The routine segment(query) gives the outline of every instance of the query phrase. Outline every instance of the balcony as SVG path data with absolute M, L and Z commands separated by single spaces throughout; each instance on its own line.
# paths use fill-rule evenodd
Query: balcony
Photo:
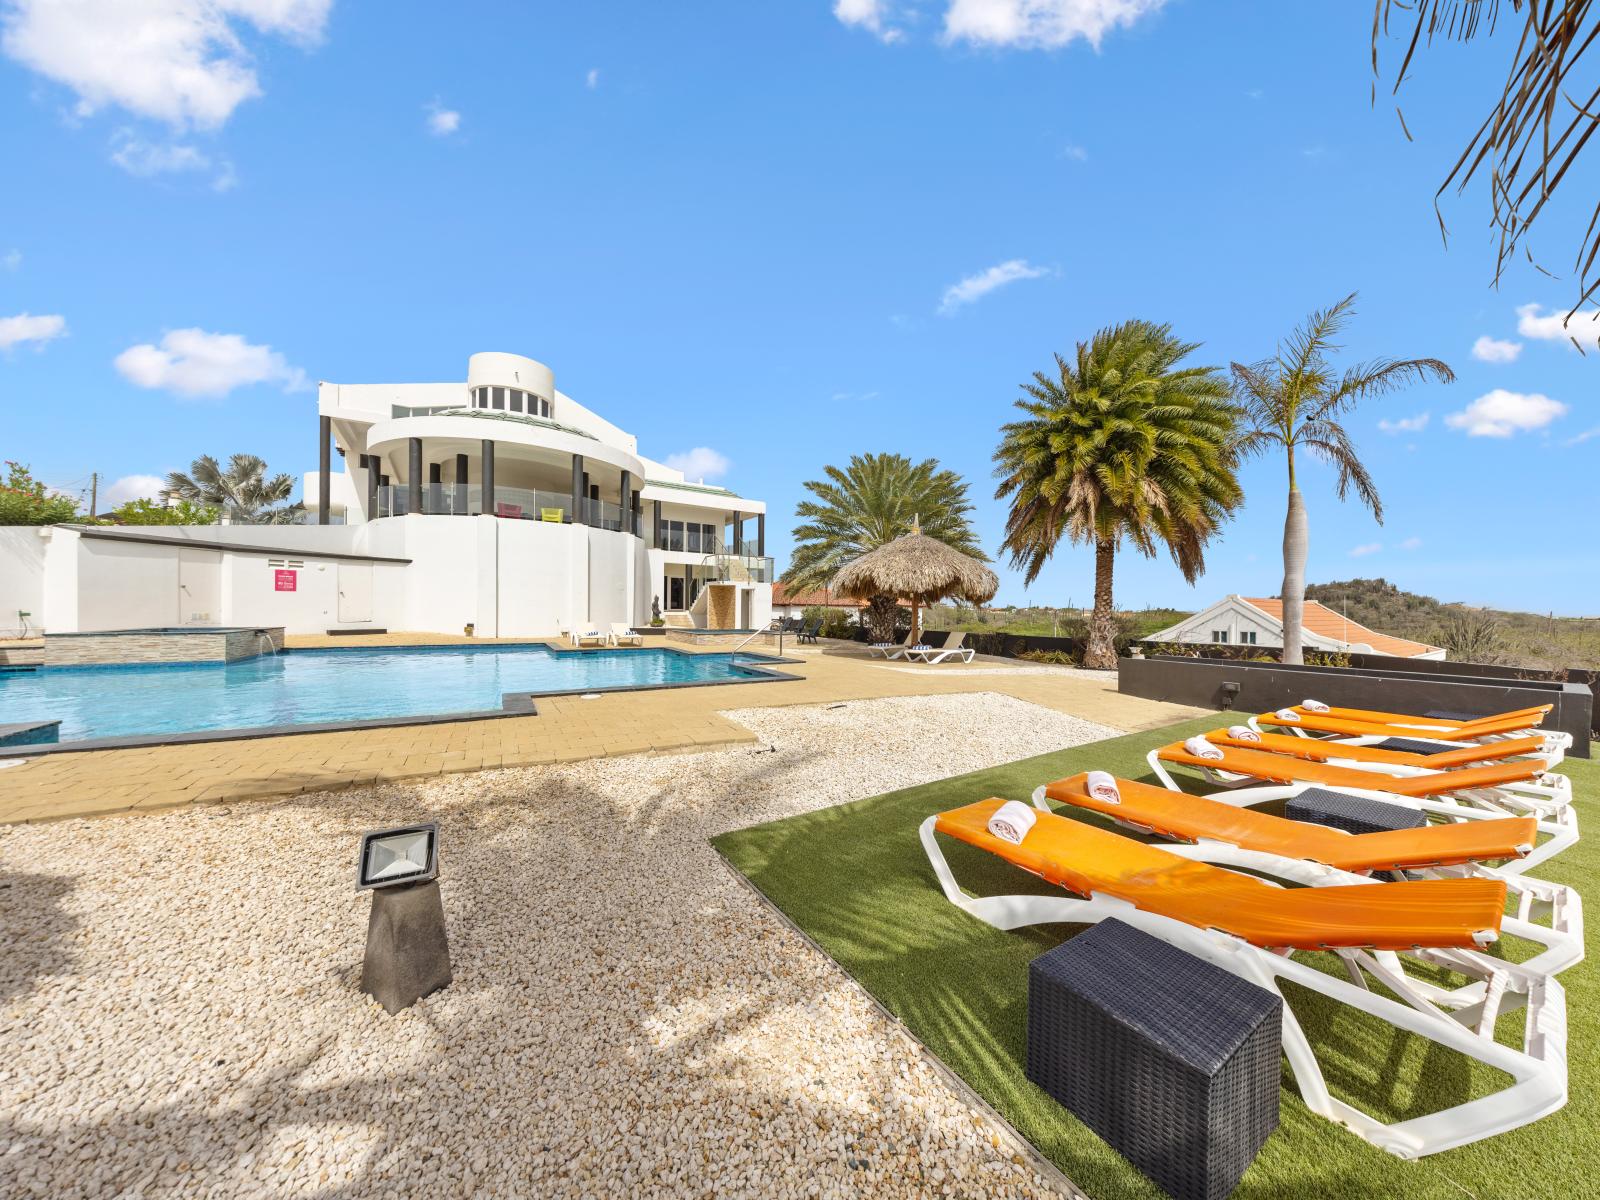
M 497 486 L 494 491 L 495 515 L 505 519 L 540 520 L 562 523 L 572 523 L 572 498 L 568 493 Z M 474 483 L 463 488 L 453 484 L 424 484 L 421 490 L 421 514 L 475 516 L 482 511 L 482 488 Z M 641 535 L 640 515 L 627 513 L 620 505 L 606 500 L 581 500 L 583 523 L 592 527 Z M 410 511 L 410 487 L 403 485 L 380 486 L 377 490 L 377 508 L 374 517 L 404 516 Z

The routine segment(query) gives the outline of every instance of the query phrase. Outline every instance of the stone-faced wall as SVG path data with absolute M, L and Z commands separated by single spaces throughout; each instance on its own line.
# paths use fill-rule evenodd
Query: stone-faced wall
M 262 634 L 271 642 L 274 652 L 283 649 L 284 628 L 260 629 L 137 630 L 74 634 L 46 634 L 44 660 L 45 667 L 196 662 L 229 662 L 257 656 L 267 649 Z
M 711 583 L 706 585 L 709 592 L 707 611 L 707 629 L 729 629 L 736 628 L 736 589 L 733 585 L 724 583 Z

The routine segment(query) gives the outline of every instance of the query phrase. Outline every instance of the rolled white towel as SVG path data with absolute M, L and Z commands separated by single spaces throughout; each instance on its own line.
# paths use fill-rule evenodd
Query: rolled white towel
M 1297 722 L 1301 719 L 1300 714 L 1291 708 L 1281 708 L 1274 713 L 1275 717 L 1286 722 Z
M 1326 713 L 1330 711 L 1329 707 L 1327 704 L 1315 699 L 1308 698 L 1303 701 L 1302 707 L 1310 712 L 1317 713 Z
M 1258 732 L 1244 725 L 1235 725 L 1229 727 L 1227 731 L 1229 737 L 1239 741 L 1260 742 L 1262 738 Z
M 1020 844 L 1036 821 L 1035 809 L 1016 801 L 1007 801 L 996 810 L 987 823 L 988 830 L 995 836 L 1013 844 Z
M 1099 770 L 1088 771 L 1086 782 L 1086 790 L 1088 795 L 1104 803 L 1120 804 L 1120 792 L 1115 779 L 1110 773 Z
M 1208 760 L 1221 760 L 1224 756 L 1223 751 L 1202 736 L 1197 736 L 1187 739 L 1184 743 L 1184 747 L 1187 752 L 1196 757 Z

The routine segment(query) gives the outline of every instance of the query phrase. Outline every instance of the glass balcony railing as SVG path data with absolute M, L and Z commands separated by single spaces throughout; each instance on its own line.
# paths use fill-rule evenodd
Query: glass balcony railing
M 570 523 L 574 516 L 571 497 L 569 493 L 497 486 L 494 491 L 494 515 L 502 518 Z M 425 515 L 478 515 L 482 510 L 482 487 L 475 484 L 460 487 L 453 483 L 422 485 L 420 512 Z M 594 527 L 640 534 L 638 514 L 627 513 L 620 505 L 602 500 L 582 499 L 583 522 Z M 378 487 L 376 517 L 402 516 L 411 511 L 410 489 L 406 484 Z

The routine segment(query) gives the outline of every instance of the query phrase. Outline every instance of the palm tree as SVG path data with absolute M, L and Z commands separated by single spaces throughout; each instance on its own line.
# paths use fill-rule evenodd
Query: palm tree
M 1078 344 L 1071 363 L 1057 355 L 1055 373 L 1037 372 L 1016 404 L 1027 416 L 1002 428 L 1002 441 L 995 454 L 996 498 L 1012 498 L 1003 550 L 1031 584 L 1063 538 L 1095 549 L 1095 589 L 1084 665 L 1104 669 L 1115 666 L 1114 560 L 1124 538 L 1148 557 L 1164 544 L 1188 581 L 1193 582 L 1204 569 L 1204 545 L 1241 500 L 1234 444 L 1237 415 L 1224 376 L 1214 367 L 1178 366 L 1197 346 L 1174 338 L 1169 325 L 1131 321 L 1098 331 L 1090 342 Z
M 921 533 L 987 563 L 968 516 L 973 507 L 968 497 L 968 484 L 955 472 L 940 468 L 935 458 L 913 464 L 909 458 L 896 454 L 853 455 L 846 469 L 824 467 L 825 480 L 808 481 L 803 486 L 813 497 L 798 503 L 795 515 L 804 522 L 794 530 L 796 548 L 781 581 L 790 587 L 805 590 L 828 587 L 838 570 L 862 555 L 909 532 L 919 520 Z M 899 602 L 894 595 L 882 594 L 868 598 L 867 619 L 874 640 L 891 641 Z
M 1315 313 L 1279 347 L 1276 357 L 1251 366 L 1232 363 L 1235 391 L 1251 427 L 1239 443 L 1242 456 L 1260 454 L 1275 445 L 1286 451 L 1289 493 L 1283 544 L 1284 574 L 1282 590 L 1284 644 L 1283 663 L 1302 664 L 1302 627 L 1308 545 L 1307 517 L 1296 474 L 1296 451 L 1300 447 L 1337 470 L 1337 494 L 1342 501 L 1352 487 L 1381 526 L 1383 517 L 1382 502 L 1345 429 L 1335 420 L 1362 399 L 1386 394 L 1431 377 L 1447 383 L 1455 380 L 1451 368 L 1441 360 L 1430 358 L 1400 360 L 1381 358 L 1336 372 L 1325 356 L 1340 347 L 1333 340 L 1354 314 L 1354 292 L 1333 307 Z
M 190 473 L 170 472 L 161 493 L 161 499 L 175 498 L 218 508 L 223 515 L 236 522 L 252 524 L 289 524 L 298 522 L 304 507 L 299 503 L 285 504 L 294 489 L 294 479 L 290 474 L 267 475 L 267 464 L 259 456 L 246 454 L 233 454 L 225 471 L 214 458 L 206 454 L 193 460 Z

